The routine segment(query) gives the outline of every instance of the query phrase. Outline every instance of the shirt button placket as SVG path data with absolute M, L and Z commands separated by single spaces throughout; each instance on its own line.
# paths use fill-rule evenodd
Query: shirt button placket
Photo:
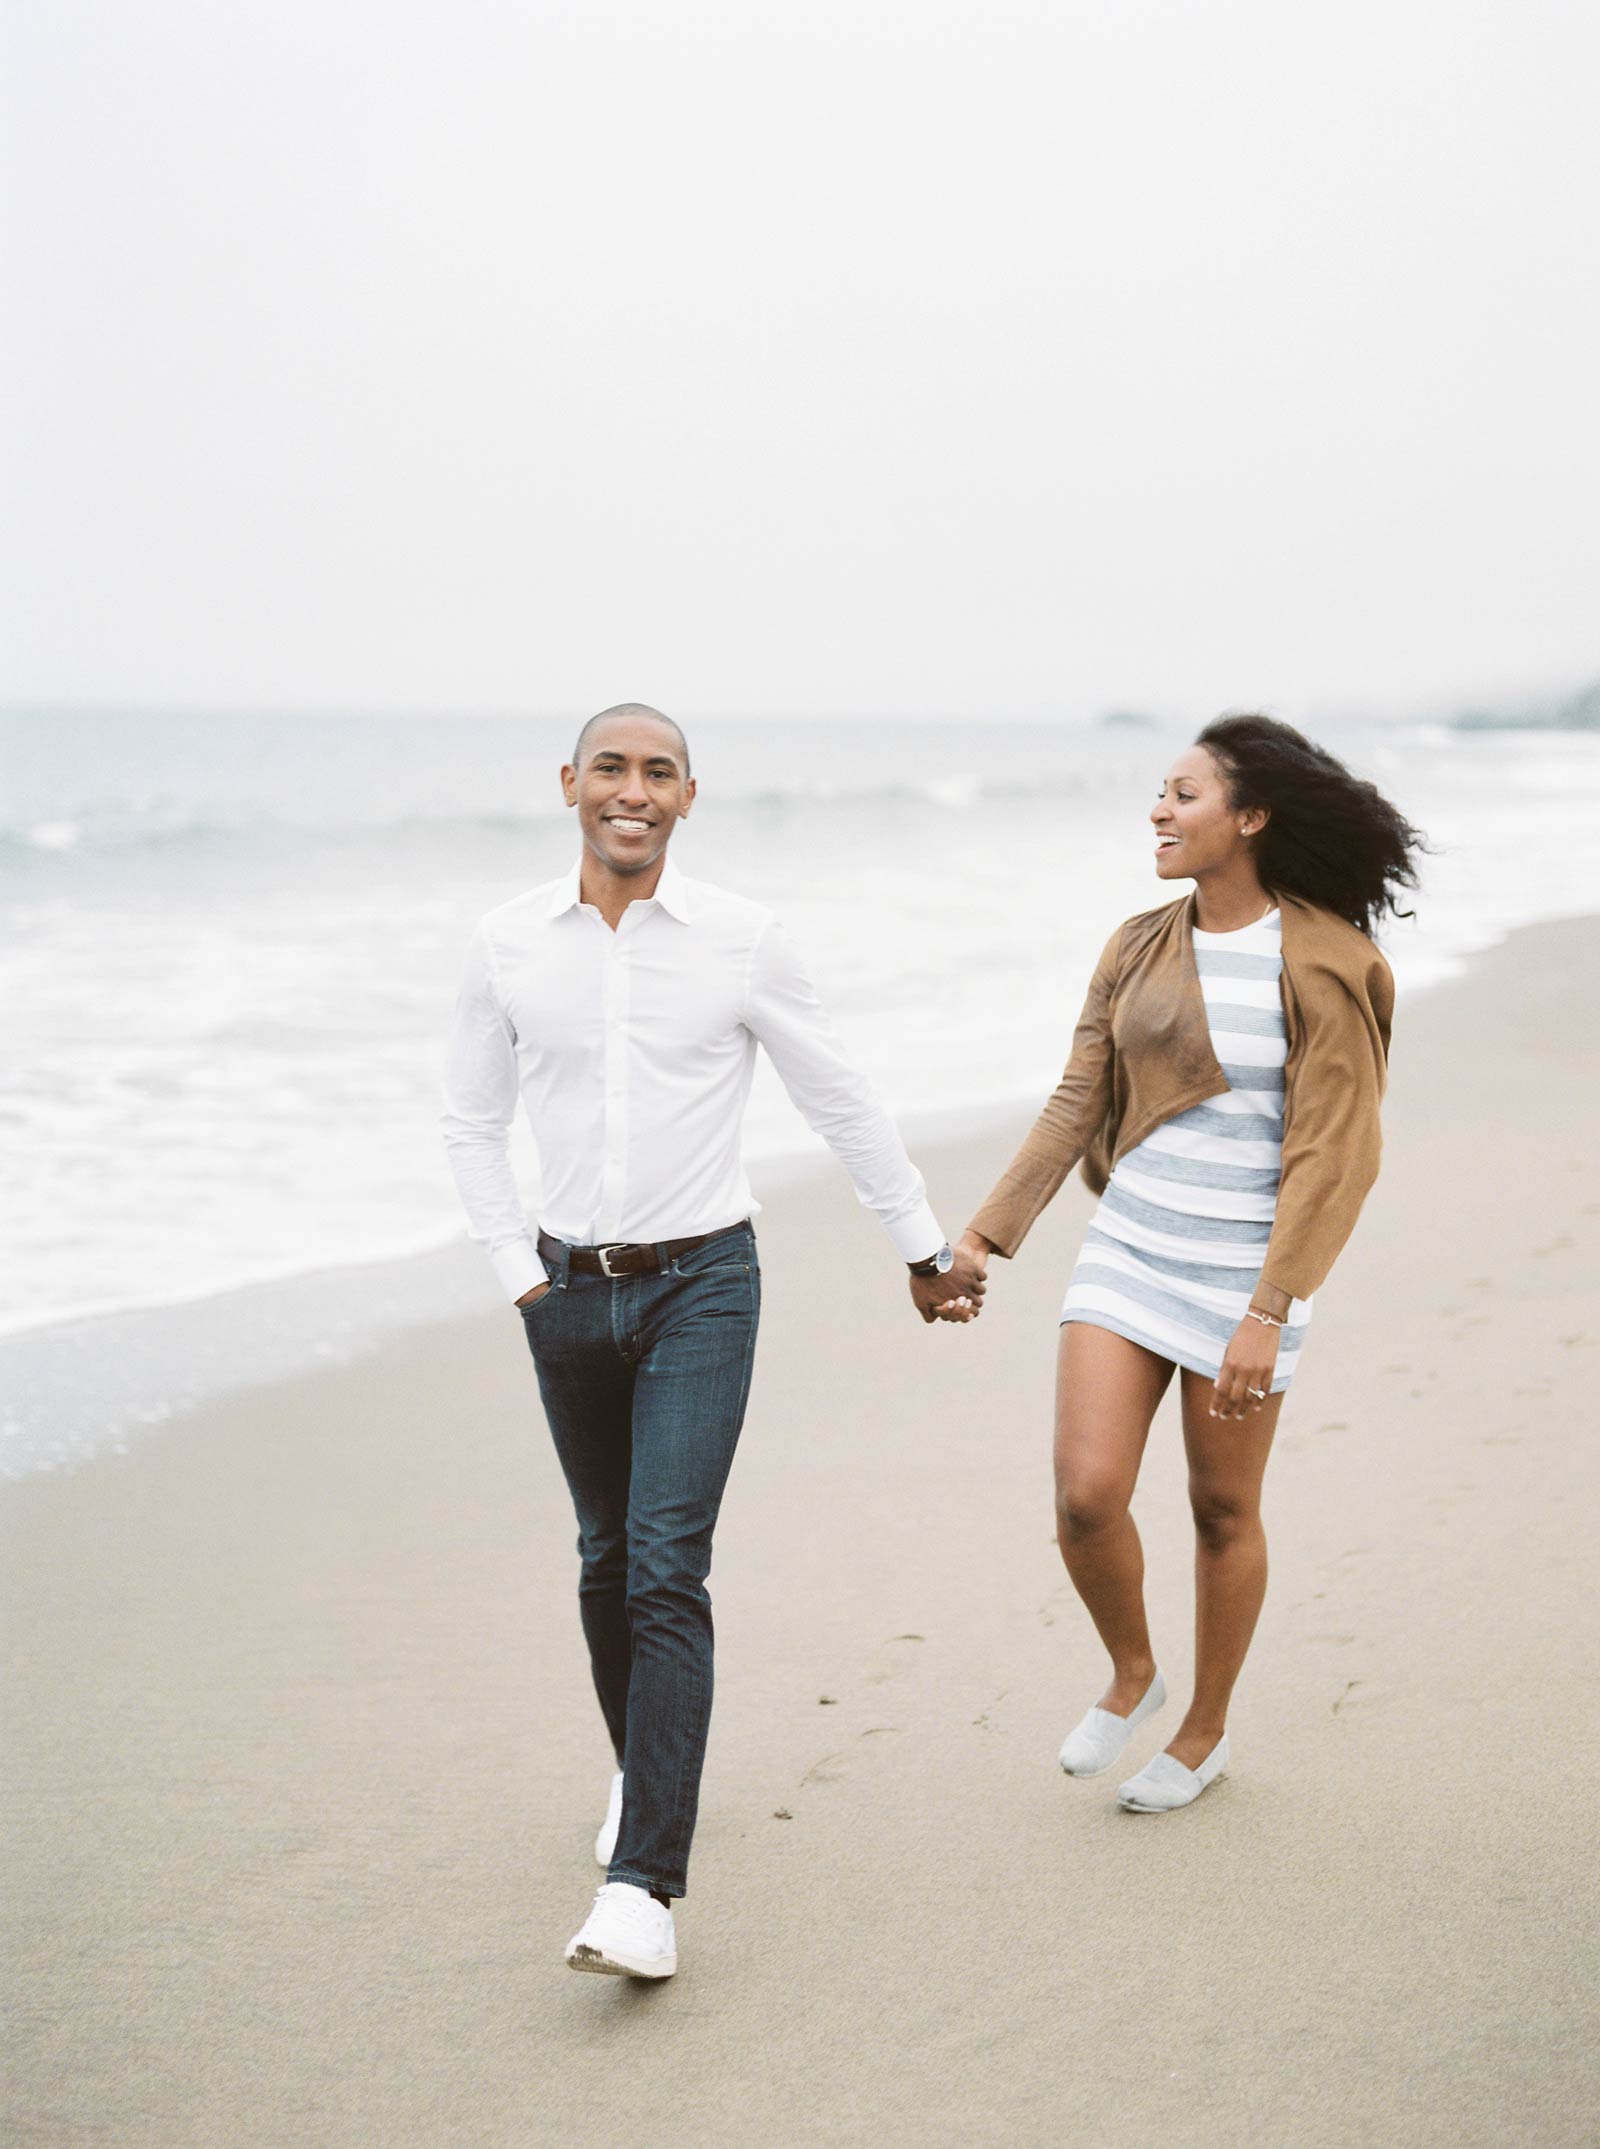
M 612 936 L 607 952 L 604 992 L 605 1051 L 604 1159 L 600 1211 L 601 1241 L 613 1242 L 621 1240 L 628 1136 L 627 1045 L 630 973 L 625 939 L 620 932 Z

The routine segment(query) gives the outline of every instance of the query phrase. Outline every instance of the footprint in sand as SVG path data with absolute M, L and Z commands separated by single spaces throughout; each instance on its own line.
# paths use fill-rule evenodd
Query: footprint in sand
M 973 1727 L 987 1731 L 995 1731 L 999 1728 L 995 1720 L 995 1713 L 1008 1695 L 1010 1689 L 1000 1691 L 973 1722 Z
M 801 1787 L 838 1781 L 849 1773 L 850 1761 L 846 1754 L 836 1752 L 824 1756 L 807 1770 L 801 1780 Z M 870 1726 L 859 1734 L 860 1739 L 874 1739 L 898 1735 L 900 1727 L 892 1725 Z
M 848 1773 L 849 1763 L 844 1754 L 831 1754 L 824 1757 L 807 1770 L 801 1780 L 802 1786 L 836 1781 Z
M 879 1653 L 864 1673 L 865 1683 L 876 1685 L 883 1684 L 903 1675 L 915 1662 L 917 1648 L 924 1643 L 925 1637 L 914 1633 L 906 1633 L 891 1638 L 882 1645 Z
M 1335 1571 L 1330 1578 L 1331 1585 L 1338 1586 L 1346 1578 L 1342 1572 L 1341 1563 L 1356 1560 L 1365 1556 L 1370 1552 L 1370 1547 L 1358 1546 L 1337 1554 L 1330 1563 Z

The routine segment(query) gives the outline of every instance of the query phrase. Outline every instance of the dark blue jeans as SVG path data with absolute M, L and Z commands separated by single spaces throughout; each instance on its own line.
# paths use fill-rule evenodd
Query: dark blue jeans
M 625 1782 L 621 1828 L 609 1876 L 674 1898 L 684 1893 L 713 1691 L 713 1624 L 708 1590 L 713 1530 L 744 1417 L 759 1313 L 760 1279 L 753 1231 L 745 1224 L 647 1275 L 612 1279 L 572 1272 L 567 1261 L 548 1262 L 553 1287 L 522 1313 L 545 1409 L 579 1522 L 580 1609 L 597 1695 Z

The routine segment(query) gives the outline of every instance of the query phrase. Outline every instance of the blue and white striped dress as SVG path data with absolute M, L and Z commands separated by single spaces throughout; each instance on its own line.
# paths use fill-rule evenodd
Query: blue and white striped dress
M 1251 1298 L 1271 1235 L 1280 1170 L 1287 1041 L 1281 999 L 1281 918 L 1276 909 L 1252 925 L 1227 933 L 1192 932 L 1213 1050 L 1229 1083 L 1228 1091 L 1169 1119 L 1116 1163 L 1087 1234 L 1062 1307 L 1061 1321 L 1100 1325 L 1212 1380 Z M 1312 1301 L 1293 1301 L 1280 1340 L 1272 1393 L 1288 1388 L 1312 1310 Z

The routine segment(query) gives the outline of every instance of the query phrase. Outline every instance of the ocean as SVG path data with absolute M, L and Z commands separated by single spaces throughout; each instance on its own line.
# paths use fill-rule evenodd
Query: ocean
M 577 836 L 557 783 L 572 727 L 528 719 L 105 715 L 0 715 L 0 995 L 8 1044 L 0 1068 L 5 1230 L 0 1245 L 0 1471 L 14 1475 L 115 1451 L 144 1429 L 222 1388 L 361 1353 L 412 1322 L 497 1302 L 485 1263 L 461 1242 L 461 1223 L 437 1133 L 439 1048 L 466 939 L 481 912 L 570 865 Z M 691 733 L 701 797 L 673 847 L 685 870 L 770 901 L 794 930 L 843 1035 L 914 1136 L 971 1125 L 1044 1095 L 1059 1069 L 1093 958 L 1119 918 L 1159 901 L 1146 816 L 1169 755 L 1190 733 L 1149 722 L 1022 726 L 997 712 L 984 722 L 704 722 Z M 1384 937 L 1403 995 L 1423 988 L 1520 923 L 1600 909 L 1600 857 L 1587 832 L 1600 805 L 1600 735 L 1353 723 L 1312 728 L 1388 793 L 1433 841 L 1415 917 Z M 758 1189 L 815 1159 L 818 1147 L 763 1064 L 746 1126 Z

